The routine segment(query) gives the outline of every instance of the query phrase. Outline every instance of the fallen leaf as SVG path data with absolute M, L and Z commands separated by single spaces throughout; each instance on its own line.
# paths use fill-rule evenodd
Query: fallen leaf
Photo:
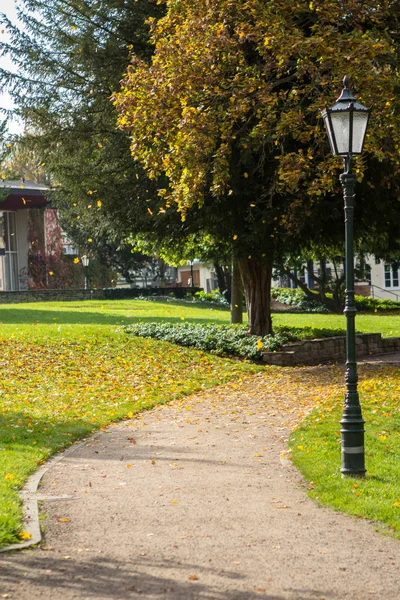
M 192 575 L 187 579 L 192 580 L 194 581 L 199 579 L 200 578 L 196 575 Z

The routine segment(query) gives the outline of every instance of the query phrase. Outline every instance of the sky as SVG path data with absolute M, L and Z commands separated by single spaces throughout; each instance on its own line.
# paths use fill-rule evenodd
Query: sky
M 0 0 L 0 12 L 5 14 L 12 21 L 16 22 L 15 0 Z M 8 94 L 0 94 L 0 107 L 3 108 L 10 109 L 14 106 L 11 98 Z M 9 125 L 9 133 L 22 133 L 23 128 L 22 123 L 12 122 Z M 4 69 L 8 69 L 12 70 L 13 66 L 9 59 L 0 56 L 0 67 Z M 0 34 L 2 41 L 7 37 L 5 33 L 2 33 L 3 29 L 0 29 Z

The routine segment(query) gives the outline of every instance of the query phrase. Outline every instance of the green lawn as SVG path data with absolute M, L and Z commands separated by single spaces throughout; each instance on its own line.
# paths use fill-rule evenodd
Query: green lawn
M 167 343 L 127 336 L 120 326 L 140 321 L 218 323 L 229 323 L 229 311 L 180 303 L 124 300 L 0 305 L 1 370 L 0 375 L 0 545 L 12 544 L 21 534 L 21 512 L 17 493 L 30 473 L 53 453 L 112 421 L 131 416 L 139 411 L 189 393 L 260 371 L 262 367 L 239 361 L 219 358 L 189 349 L 183 350 Z M 274 324 L 282 325 L 344 328 L 344 317 L 333 315 L 274 314 Z M 359 331 L 381 331 L 386 335 L 400 335 L 400 316 L 359 315 L 357 322 Z M 398 399 L 398 375 L 392 373 L 389 379 L 388 398 L 393 393 L 393 403 Z M 392 416 L 386 416 L 386 427 L 379 425 L 379 432 L 392 429 Z M 394 404 L 389 413 L 398 415 Z M 312 480 L 317 482 L 317 473 Z M 318 496 L 325 501 L 322 493 Z
M 281 325 L 301 327 L 312 325 L 319 328 L 346 328 L 345 316 L 341 314 L 313 314 L 275 313 L 273 316 L 273 325 Z M 381 315 L 374 313 L 362 313 L 357 315 L 356 320 L 356 331 L 362 333 L 382 333 L 383 337 L 400 337 L 400 314 Z
M 312 498 L 325 505 L 360 517 L 364 517 L 384 524 L 396 537 L 400 538 L 400 376 L 398 367 L 371 365 L 360 365 L 359 371 L 360 379 L 359 386 L 360 400 L 365 421 L 365 457 L 367 473 L 364 479 L 342 478 L 340 471 L 340 421 L 343 410 L 344 390 L 344 382 L 340 393 L 334 392 L 315 409 L 311 413 L 291 437 L 290 442 L 294 464 L 300 469 L 309 484 L 309 493 Z M 331 381 L 340 383 L 343 379 L 343 369 L 331 367 Z

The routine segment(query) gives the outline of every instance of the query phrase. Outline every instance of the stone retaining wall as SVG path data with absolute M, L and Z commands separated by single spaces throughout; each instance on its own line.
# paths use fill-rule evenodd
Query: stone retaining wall
M 154 295 L 165 296 L 173 295 L 177 298 L 184 298 L 186 294 L 193 294 L 203 288 L 195 287 L 182 287 L 136 288 L 117 288 L 95 289 L 86 290 L 82 289 L 54 290 L 48 289 L 5 292 L 0 291 L 0 303 L 21 303 L 32 302 L 55 301 L 75 301 L 95 299 L 109 299 L 114 300 L 130 298 L 136 298 L 140 296 L 150 296 Z
M 52 290 L 44 289 L 42 290 L 32 290 L 9 292 L 0 292 L 0 304 L 37 302 L 50 301 L 65 301 L 99 299 L 104 299 L 104 290 L 101 289 L 95 290 L 74 289 L 70 290 Z
M 339 336 L 327 338 L 297 342 L 286 346 L 282 351 L 264 353 L 263 359 L 264 363 L 284 366 L 309 365 L 314 365 L 326 362 L 345 362 L 346 358 L 346 336 Z M 360 334 L 356 336 L 357 357 L 364 357 L 366 356 L 400 352 L 400 338 L 382 338 L 381 333 L 374 333 L 370 334 Z

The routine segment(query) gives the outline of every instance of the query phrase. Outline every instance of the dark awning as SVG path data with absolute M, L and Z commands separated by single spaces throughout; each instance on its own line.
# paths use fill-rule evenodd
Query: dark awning
M 45 206 L 49 203 L 46 198 L 46 193 L 50 191 L 49 187 L 29 181 L 16 181 L 4 180 L 0 182 L 0 194 L 2 197 L 2 189 L 8 191 L 7 197 L 3 200 L 0 199 L 0 210 L 9 210 L 13 211 L 28 208 L 36 208 Z

